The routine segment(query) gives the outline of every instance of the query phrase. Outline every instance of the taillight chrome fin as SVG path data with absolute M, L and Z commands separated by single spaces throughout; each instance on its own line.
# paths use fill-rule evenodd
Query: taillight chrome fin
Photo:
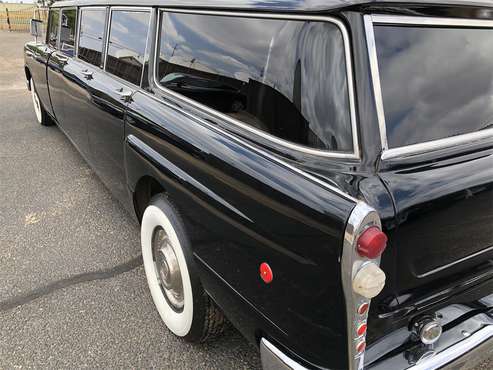
M 369 307 L 372 298 L 380 292 L 385 282 L 385 275 L 379 267 L 380 263 L 380 255 L 368 254 L 374 258 L 369 258 L 358 253 L 358 238 L 369 229 L 381 231 L 381 223 L 377 212 L 366 203 L 359 201 L 353 210 L 347 223 L 344 238 L 341 266 L 342 281 L 347 313 L 348 351 L 349 370 L 358 370 L 364 367 L 364 354 L 366 346 L 366 329 Z M 361 329 L 364 324 L 365 331 Z M 384 248 L 380 248 L 382 253 Z

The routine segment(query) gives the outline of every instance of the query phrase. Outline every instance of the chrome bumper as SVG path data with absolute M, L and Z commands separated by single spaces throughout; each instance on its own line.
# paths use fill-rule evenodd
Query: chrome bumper
M 305 370 L 307 369 L 287 356 L 270 342 L 264 338 L 262 338 L 260 343 L 260 347 L 261 361 L 263 370 Z
M 406 328 L 400 329 L 371 346 L 365 355 L 366 368 L 373 370 L 396 369 L 423 370 L 444 369 L 466 369 L 474 366 L 473 362 L 477 363 L 476 359 L 483 360 L 493 356 L 493 312 L 475 314 L 473 308 L 460 304 L 454 304 L 437 311 L 437 314 L 441 317 L 440 321 L 443 327 L 448 324 L 453 326 L 444 331 L 438 342 L 432 346 L 425 347 L 424 345 L 418 344 L 382 361 L 377 359 L 408 340 L 409 332 Z M 493 307 L 493 294 L 478 301 L 485 307 Z M 430 355 L 419 360 L 418 354 L 426 352 Z M 469 360 L 464 361 L 465 357 Z
M 391 351 L 409 338 L 409 331 L 405 328 L 396 331 L 375 344 L 366 351 L 365 358 L 365 369 L 378 370 L 394 369 L 399 370 L 425 370 L 444 369 L 448 370 L 469 369 L 486 359 L 493 357 L 493 313 L 479 313 L 456 325 L 444 332 L 436 345 L 427 348 L 433 355 L 425 358 L 413 364 L 407 353 L 403 351 L 383 361 L 379 361 L 379 357 Z M 264 370 L 306 370 L 306 368 L 286 355 L 266 339 L 262 338 L 260 344 L 261 362 Z M 436 312 L 443 318 L 440 318 L 443 326 L 471 312 L 472 308 L 464 305 L 454 304 Z M 493 294 L 479 301 L 485 306 L 493 308 Z
M 493 342 L 490 340 L 493 339 L 493 325 L 480 330 L 474 334 L 431 358 L 428 360 L 410 367 L 411 370 L 427 370 L 443 368 L 445 366 L 452 369 L 456 368 L 459 369 L 472 367 L 470 363 L 464 363 L 464 361 L 456 361 L 465 355 L 472 361 L 477 357 L 482 357 L 482 353 L 479 349 L 484 343 L 492 347 L 493 347 Z M 488 357 L 484 357 L 485 360 Z

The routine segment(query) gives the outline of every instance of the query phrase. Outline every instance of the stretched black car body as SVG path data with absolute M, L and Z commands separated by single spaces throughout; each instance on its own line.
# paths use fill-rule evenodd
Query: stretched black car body
M 384 39 L 386 27 L 493 28 L 493 8 L 488 1 L 373 2 L 369 1 L 209 1 L 207 6 L 195 1 L 142 1 L 137 8 L 130 1 L 82 1 L 56 2 L 52 9 L 75 9 L 77 17 L 84 8 L 99 9 L 106 14 L 102 59 L 98 66 L 81 59 L 78 38 L 72 51 L 60 50 L 60 38 L 25 45 L 25 74 L 47 115 L 59 125 L 118 200 L 140 221 L 153 196 L 164 193 L 181 214 L 191 241 L 194 260 L 202 286 L 229 319 L 252 343 L 260 344 L 264 367 L 280 362 L 289 367 L 345 369 L 368 368 L 437 368 L 488 342 L 493 333 L 491 312 L 493 287 L 493 130 L 489 128 L 425 143 L 392 144 L 393 133 L 385 131 L 386 84 L 392 83 L 378 64 L 379 41 Z M 327 22 L 339 29 L 342 35 L 352 148 L 340 152 L 310 148 L 245 125 L 220 113 L 221 105 L 242 105 L 242 87 L 229 78 L 209 84 L 206 69 L 194 76 L 186 73 L 201 69 L 192 62 L 166 81 L 158 79 L 157 52 L 162 18 L 179 14 L 213 16 L 243 19 Z M 139 9 L 149 14 L 149 29 L 142 61 L 142 78 L 134 84 L 110 73 L 105 57 L 108 53 L 108 21 L 111 9 Z M 355 352 L 360 339 L 353 331 L 367 319 L 354 313 L 361 300 L 352 290 L 353 264 L 360 258 L 354 253 L 357 237 L 366 226 L 381 226 L 390 239 L 382 258 L 374 261 L 387 274 L 385 289 L 371 301 L 366 338 L 366 356 Z M 439 318 L 445 331 L 434 346 L 424 346 L 412 336 L 409 325 L 426 314 Z M 273 270 L 273 281 L 266 285 L 259 276 L 259 266 L 266 261 Z M 295 108 L 287 107 L 289 115 L 298 114 Z M 285 103 L 273 99 L 272 108 Z M 208 107 L 193 100 L 206 99 Z

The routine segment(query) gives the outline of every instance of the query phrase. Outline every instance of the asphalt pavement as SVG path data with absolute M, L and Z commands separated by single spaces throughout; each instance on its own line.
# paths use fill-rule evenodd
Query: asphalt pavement
M 192 345 L 178 339 L 168 332 L 154 308 L 141 264 L 138 226 L 108 191 L 63 134 L 56 127 L 42 127 L 36 123 L 30 94 L 25 87 L 22 47 L 32 37 L 27 34 L 0 31 L 0 286 L 0 369 L 27 368 L 154 368 L 177 369 L 259 369 L 258 351 L 231 327 L 222 337 L 204 345 Z
M 177 369 L 259 369 L 258 351 L 245 341 L 232 327 L 221 337 L 207 344 L 193 345 L 178 339 L 168 332 L 155 310 L 148 290 L 140 257 L 139 229 L 132 219 L 112 196 L 66 138 L 56 127 L 43 127 L 36 123 L 30 94 L 26 88 L 23 68 L 22 45 L 32 37 L 24 33 L 11 33 L 0 31 L 0 308 L 0 369 L 27 368 L 154 368 Z M 493 358 L 474 369 L 493 369 Z

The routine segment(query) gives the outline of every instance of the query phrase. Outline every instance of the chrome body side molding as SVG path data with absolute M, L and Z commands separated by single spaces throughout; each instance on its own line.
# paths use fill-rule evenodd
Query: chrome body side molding
M 262 338 L 260 342 L 260 349 L 262 368 L 264 370 L 305 370 L 307 369 L 286 355 L 265 338 Z

